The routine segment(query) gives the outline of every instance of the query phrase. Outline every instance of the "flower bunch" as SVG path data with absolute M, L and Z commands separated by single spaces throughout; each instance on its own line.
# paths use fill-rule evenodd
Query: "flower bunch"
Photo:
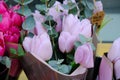
M 57 1 L 55 1 L 53 5 L 50 6 L 50 1 L 42 2 L 47 4 L 42 4 L 36 5 L 37 10 L 33 13 L 32 14 L 33 17 L 35 22 L 35 26 L 30 31 L 29 29 L 28 35 L 29 33 L 33 34 L 32 37 L 30 36 L 25 37 L 24 41 L 23 42 L 23 46 L 26 52 L 29 52 L 39 60 L 40 59 L 47 61 L 52 67 L 64 73 L 70 73 L 73 67 L 75 66 L 79 66 L 79 64 L 87 68 L 91 68 L 94 66 L 93 61 L 93 51 L 92 46 L 93 48 L 92 41 L 92 25 L 90 21 L 89 16 L 84 15 L 83 16 L 80 12 L 79 6 L 78 6 L 76 1 L 74 0 L 66 0 L 61 3 Z M 80 20 L 81 15 L 82 17 L 84 16 L 84 18 Z M 66 71 L 65 71 L 61 69 L 66 69 Z
M 95 9 L 93 3 L 86 0 L 81 1 L 69 0 L 64 0 L 62 3 L 58 1 L 54 0 L 40 0 L 35 6 L 35 12 L 31 12 L 33 11 L 28 7 L 28 4 L 32 3 L 33 0 L 14 0 L 17 4 L 20 4 L 9 9 L 8 8 L 4 1 L 0 1 L 0 12 L 2 19 L 0 23 L 0 55 L 3 55 L 5 52 L 6 45 L 5 47 L 6 42 L 18 43 L 20 38 L 20 33 L 21 29 L 25 31 L 25 35 L 21 36 L 23 39 L 22 43 L 24 50 L 28 53 L 30 53 L 39 60 L 43 60 L 47 62 L 55 69 L 64 73 L 70 73 L 80 65 L 86 68 L 90 68 L 94 67 L 93 60 L 93 53 L 94 47 L 92 43 L 93 29 L 93 25 L 91 22 L 91 16 L 96 13 L 103 10 L 101 2 L 96 3 L 96 8 Z M 12 49 L 16 47 L 12 47 L 11 52 L 16 54 L 16 50 Z M 97 4 L 101 4 L 100 6 L 98 5 Z

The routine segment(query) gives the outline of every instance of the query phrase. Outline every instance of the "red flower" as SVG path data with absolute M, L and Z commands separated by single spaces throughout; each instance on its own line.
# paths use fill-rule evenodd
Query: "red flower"
M 8 12 L 8 8 L 7 5 L 3 2 L 5 1 L 0 1 L 0 14 L 2 14 L 6 12 L 7 10 Z
M 9 42 L 18 43 L 18 42 L 20 35 L 20 30 L 16 27 L 14 26 L 10 28 L 4 33 L 4 36 L 5 42 Z
M 5 51 L 5 45 L 4 41 L 3 34 L 4 33 L 0 32 L 0 56 L 3 56 Z

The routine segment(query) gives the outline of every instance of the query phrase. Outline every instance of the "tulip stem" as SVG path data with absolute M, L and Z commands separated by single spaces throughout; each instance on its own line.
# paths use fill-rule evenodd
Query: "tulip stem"
M 57 55 L 55 49 L 55 42 L 53 37 L 51 35 L 51 39 L 53 47 L 53 53 L 55 54 L 55 58 L 57 61 Z M 51 34 L 53 34 L 51 23 L 50 19 L 49 22 Z

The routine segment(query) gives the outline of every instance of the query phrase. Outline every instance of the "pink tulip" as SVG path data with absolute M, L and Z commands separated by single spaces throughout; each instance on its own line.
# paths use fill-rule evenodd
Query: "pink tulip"
M 92 25 L 88 19 L 83 19 L 80 23 L 76 23 L 75 26 L 75 28 L 72 34 L 78 36 L 80 34 L 81 34 L 88 38 L 91 37 L 91 33 L 92 35 L 91 30 L 91 25 Z
M 23 41 L 23 45 L 26 51 L 30 51 L 30 53 L 38 59 L 40 58 L 44 60 L 49 60 L 52 56 L 52 47 L 49 36 L 47 33 L 42 33 L 44 34 L 38 35 L 33 37 L 32 40 L 30 38 L 26 38 L 28 39 Z M 28 48 L 27 44 L 28 46 L 27 42 L 28 44 L 30 39 L 31 45 L 30 44 Z M 29 49 L 31 50 L 28 50 Z
M 120 38 L 118 38 L 118 39 L 114 41 L 111 48 L 108 53 L 108 58 L 114 63 L 114 67 L 115 73 L 117 79 L 120 79 L 120 44 L 119 46 L 120 42 Z
M 4 1 L 0 1 L 0 14 L 2 14 L 6 12 L 7 10 L 8 12 L 8 8 L 5 2 Z
M 26 52 L 30 52 L 31 48 L 30 48 L 32 40 L 33 39 L 29 37 L 25 37 L 25 38 L 22 44 L 23 44 L 23 46 L 26 51 Z
M 3 56 L 5 51 L 5 45 L 4 41 L 3 34 L 4 33 L 0 32 L 0 56 Z
M 33 32 L 35 33 L 39 34 L 38 35 L 43 33 L 46 32 L 46 31 L 43 25 L 42 26 L 42 22 L 46 21 L 45 20 L 44 16 L 39 13 L 40 12 L 36 10 L 34 14 L 33 12 L 33 15 L 35 20 L 35 24 L 36 24 L 35 28 L 37 32 Z
M 96 13 L 102 11 L 103 11 L 103 5 L 101 1 L 96 1 L 95 4 L 95 8 L 93 12 Z
M 62 21 L 61 16 L 63 15 L 63 11 L 62 13 L 61 10 L 64 11 L 64 10 L 61 5 L 62 5 L 60 2 L 56 1 L 54 5 L 50 8 L 48 14 L 52 16 L 53 16 L 54 21 L 58 22 L 57 23 L 56 27 L 56 31 L 59 32 L 62 30 Z
M 93 61 L 93 52 L 91 47 L 89 43 L 87 43 L 83 45 L 78 47 L 76 51 L 75 52 L 75 57 L 74 58 L 76 63 L 78 63 L 87 68 L 92 68 L 94 66 Z
M 113 65 L 109 59 L 107 57 L 103 56 L 102 59 L 101 64 L 100 62 L 99 75 L 98 79 L 99 78 L 98 80 L 112 80 L 113 74 Z
M 59 48 L 63 53 L 66 52 L 68 53 L 69 52 L 73 49 L 75 40 L 75 37 L 70 34 L 71 33 L 65 32 L 61 32 L 59 39 L 58 45 L 59 43 Z
M 4 34 L 5 43 L 6 42 L 11 42 L 18 43 L 18 41 L 20 37 L 20 30 L 18 28 L 13 26 L 14 27 L 9 28 Z
M 80 20 L 77 18 L 78 17 L 71 14 L 67 16 L 64 16 L 62 24 L 62 31 L 68 32 L 72 33 L 75 27 L 77 27 L 74 25 L 80 23 Z

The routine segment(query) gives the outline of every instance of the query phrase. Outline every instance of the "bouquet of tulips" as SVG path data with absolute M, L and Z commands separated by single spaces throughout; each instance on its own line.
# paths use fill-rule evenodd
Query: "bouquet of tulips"
M 92 39 L 94 31 L 93 22 L 92 24 L 91 19 L 92 15 L 97 13 L 98 12 L 103 11 L 103 7 L 101 1 L 91 2 L 88 0 L 65 0 L 61 2 L 60 2 L 56 0 L 42 0 L 38 1 L 36 0 L 37 3 L 32 6 L 32 8 L 29 8 L 30 3 L 31 4 L 36 2 L 32 0 L 15 0 L 13 1 L 19 5 L 8 7 L 4 0 L 0 0 L 0 56 L 9 56 L 11 60 L 16 60 L 16 56 L 18 58 L 22 56 L 26 53 L 32 54 L 36 59 L 45 61 L 46 62 L 52 67 L 57 70 L 63 73 L 68 74 L 72 73 L 77 67 L 82 66 L 86 68 L 92 68 L 94 67 L 93 54 L 93 50 L 95 50 L 95 48 L 93 44 L 92 43 Z M 12 62 L 11 66 L 16 64 L 13 64 L 18 62 Z M 15 69 L 15 65 L 13 68 Z

